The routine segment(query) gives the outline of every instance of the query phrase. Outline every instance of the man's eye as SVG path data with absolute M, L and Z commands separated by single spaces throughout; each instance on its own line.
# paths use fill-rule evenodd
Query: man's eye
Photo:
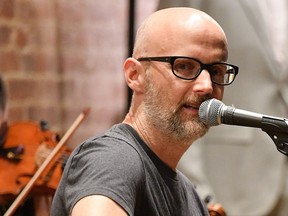
M 212 69 L 208 72 L 210 72 L 210 75 L 215 76 L 219 74 L 220 76 L 221 72 L 222 71 L 218 71 L 217 69 Z
M 190 62 L 178 62 L 175 66 L 174 64 L 174 68 L 177 70 L 184 70 L 193 71 L 195 69 L 196 65 Z
M 226 67 L 227 66 L 223 65 L 218 64 L 220 65 L 215 65 L 210 68 L 209 71 L 210 75 L 215 76 L 224 76 L 226 72 Z
M 191 69 L 191 65 L 190 65 L 186 63 L 181 63 L 177 65 L 177 68 L 183 70 L 187 70 Z

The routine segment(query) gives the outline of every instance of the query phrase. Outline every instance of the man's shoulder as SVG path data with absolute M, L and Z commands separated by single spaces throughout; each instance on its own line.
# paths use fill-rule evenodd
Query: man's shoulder
M 72 164 L 81 162 L 87 164 L 102 161 L 106 161 L 110 163 L 121 164 L 131 163 L 135 166 L 141 166 L 142 162 L 142 157 L 143 153 L 140 149 L 137 141 L 129 131 L 124 124 L 115 125 L 107 131 L 105 133 L 97 135 L 88 139 L 75 148 L 72 155 L 70 159 Z M 131 167 L 131 165 L 127 167 Z
M 88 148 L 90 150 L 95 148 L 100 150 L 101 148 L 122 150 L 131 151 L 135 150 L 134 151 L 138 152 L 139 148 L 138 142 L 139 140 L 135 137 L 131 131 L 131 127 L 125 124 L 116 124 L 109 129 L 105 133 L 99 134 L 88 139 L 81 144 L 78 148 L 79 151 L 82 151 Z

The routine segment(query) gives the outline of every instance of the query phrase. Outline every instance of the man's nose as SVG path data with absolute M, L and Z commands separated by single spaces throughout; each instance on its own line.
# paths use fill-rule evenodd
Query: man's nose
M 196 92 L 206 94 L 211 94 L 213 92 L 213 88 L 210 73 L 205 69 L 204 68 L 196 79 L 195 78 L 194 85 L 194 91 L 198 91 Z

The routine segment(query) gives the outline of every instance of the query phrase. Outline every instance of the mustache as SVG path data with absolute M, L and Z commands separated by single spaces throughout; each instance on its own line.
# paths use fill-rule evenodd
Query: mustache
M 185 106 L 190 106 L 195 108 L 199 108 L 200 105 L 205 101 L 213 98 L 212 95 L 194 95 L 187 98 L 182 101 L 181 100 L 180 107 Z

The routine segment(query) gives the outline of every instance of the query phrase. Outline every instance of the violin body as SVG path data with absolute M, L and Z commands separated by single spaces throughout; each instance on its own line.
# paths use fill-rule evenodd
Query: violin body
M 7 133 L 5 142 L 1 149 L 16 150 L 15 152 L 11 151 L 7 151 L 7 154 L 1 155 L 0 160 L 0 205 L 7 205 L 7 203 L 11 203 L 17 196 L 29 181 L 36 171 L 41 162 L 41 156 L 45 158 L 50 151 L 59 141 L 58 135 L 50 131 L 41 124 L 34 122 L 16 122 L 9 126 Z M 48 167 L 36 183 L 31 192 L 31 196 L 36 195 L 54 195 L 62 174 L 62 168 L 61 164 L 55 162 Z M 37 153 L 42 154 L 37 156 Z

